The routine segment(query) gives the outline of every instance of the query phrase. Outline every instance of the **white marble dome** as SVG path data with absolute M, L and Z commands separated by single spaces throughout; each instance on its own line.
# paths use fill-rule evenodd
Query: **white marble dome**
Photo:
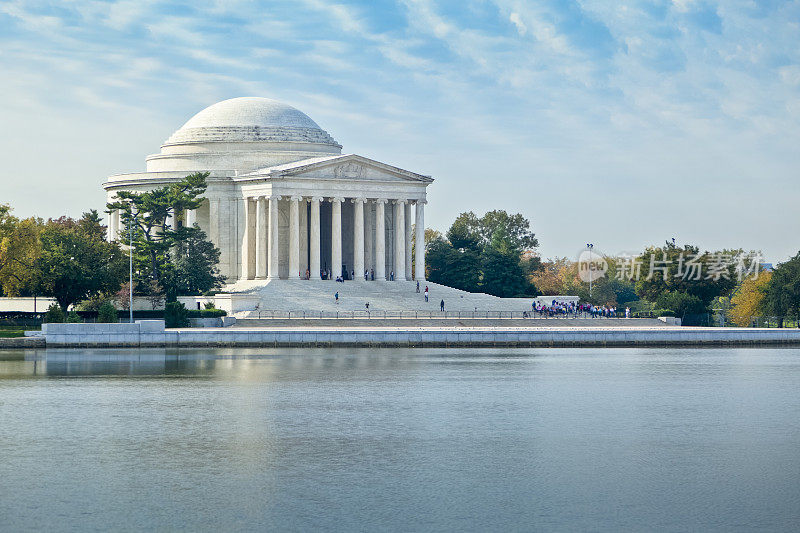
M 333 138 L 318 126 L 310 117 L 293 107 L 269 98 L 255 97 L 241 97 L 222 101 L 205 108 L 190 119 L 168 139 L 166 144 L 186 142 L 222 142 L 259 141 L 266 140 L 276 142 L 316 142 L 337 145 Z
M 159 153 L 147 157 L 147 171 L 162 171 L 227 170 L 245 172 L 272 165 L 288 163 L 307 158 L 341 153 L 341 146 L 309 117 L 294 107 L 268 98 L 258 97 L 240 97 L 219 102 L 204 109 L 191 118 L 165 141 Z

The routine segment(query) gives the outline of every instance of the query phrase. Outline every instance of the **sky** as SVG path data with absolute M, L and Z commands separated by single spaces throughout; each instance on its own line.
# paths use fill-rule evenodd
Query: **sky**
M 672 239 L 710 249 L 762 250 L 767 262 L 782 262 L 800 250 L 800 3 L 771 1 L 541 1 L 503 0 L 326 2 L 322 0 L 169 2 L 156 0 L 0 0 L 0 203 L 11 203 L 17 216 L 57 217 L 105 207 L 101 184 L 111 174 L 144 170 L 144 159 L 196 112 L 220 100 L 241 96 L 263 96 L 283 101 L 305 112 L 344 146 L 343 153 L 355 153 L 436 178 L 428 190 L 427 225 L 443 232 L 460 212 L 499 209 L 521 213 L 531 221 L 543 257 L 574 256 L 589 242 L 605 254 L 631 252 Z

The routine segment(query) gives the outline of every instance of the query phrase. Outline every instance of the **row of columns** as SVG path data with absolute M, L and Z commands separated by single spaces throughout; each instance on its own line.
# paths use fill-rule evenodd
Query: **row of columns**
M 412 279 L 412 255 L 411 202 L 416 203 L 416 242 L 422 244 L 417 246 L 414 279 L 423 280 L 425 268 L 424 247 L 424 200 L 403 200 L 353 198 L 354 208 L 354 259 L 353 270 L 357 278 L 363 276 L 365 269 L 364 204 L 368 202 L 375 202 L 375 279 L 387 279 L 385 263 L 385 204 L 391 202 L 395 212 L 394 220 L 395 280 Z M 279 267 L 279 237 L 278 202 L 282 196 L 262 196 L 253 198 L 246 198 L 244 204 L 244 229 L 241 248 L 242 252 L 242 279 L 277 279 Z M 291 196 L 289 218 L 289 279 L 300 279 L 300 201 L 310 201 L 309 270 L 312 279 L 320 279 L 320 203 L 324 197 L 315 196 L 305 199 L 300 196 Z M 332 197 L 331 202 L 331 258 L 333 278 L 342 276 L 342 203 L 346 198 Z M 255 261 L 251 261 L 250 252 L 255 251 Z M 255 239 L 255 247 L 251 246 L 251 239 Z M 251 226 L 255 229 L 254 235 Z

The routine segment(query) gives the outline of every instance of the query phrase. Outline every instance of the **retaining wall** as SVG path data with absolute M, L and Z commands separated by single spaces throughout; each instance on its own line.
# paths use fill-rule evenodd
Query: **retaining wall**
M 125 347 L 148 346 L 188 347 L 209 346 L 396 346 L 429 347 L 450 346 L 456 347 L 497 346 L 628 346 L 767 345 L 800 345 L 800 330 L 792 329 L 706 328 L 442 328 L 435 327 L 417 328 L 377 328 L 257 329 L 231 328 L 221 329 L 211 328 L 164 330 L 163 321 L 140 321 L 134 324 L 49 324 L 45 333 L 47 346 L 118 346 Z

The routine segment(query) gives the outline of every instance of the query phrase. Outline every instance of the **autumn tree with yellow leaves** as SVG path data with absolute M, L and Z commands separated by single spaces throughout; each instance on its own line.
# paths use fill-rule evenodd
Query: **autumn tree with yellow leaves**
M 730 319 L 737 325 L 743 327 L 751 325 L 753 318 L 762 315 L 762 311 L 766 288 L 769 283 L 772 276 L 772 272 L 762 272 L 757 275 L 751 276 L 743 280 L 732 296 L 731 299 L 732 308 L 729 312 Z

